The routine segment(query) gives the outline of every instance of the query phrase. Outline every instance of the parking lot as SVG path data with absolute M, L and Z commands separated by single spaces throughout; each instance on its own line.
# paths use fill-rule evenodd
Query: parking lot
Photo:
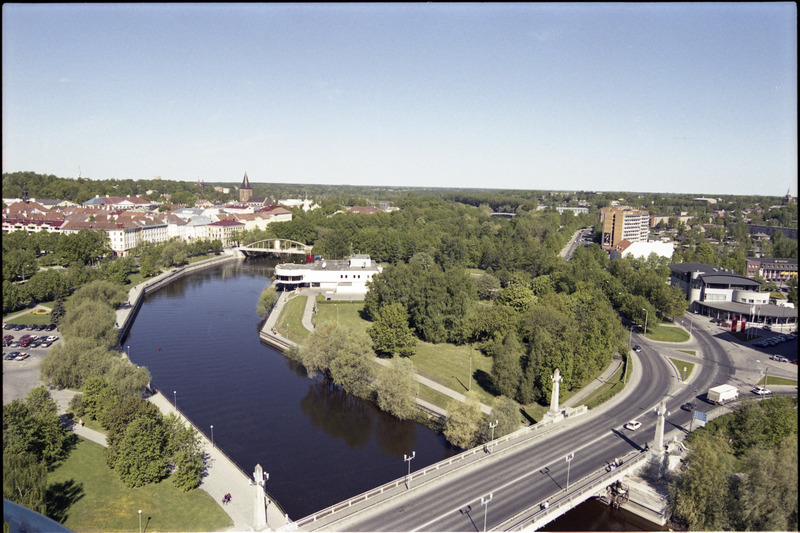
M 49 331 L 24 329 L 18 330 L 6 329 L 7 324 L 3 324 L 3 331 L 4 343 L 3 350 L 3 405 L 17 399 L 23 399 L 32 388 L 43 384 L 40 378 L 39 365 L 53 345 L 61 341 L 59 332 L 54 328 Z M 58 337 L 54 342 L 37 345 L 34 340 L 30 346 L 7 346 L 7 340 L 9 336 L 17 342 L 26 335 L 33 337 Z M 13 352 L 28 354 L 21 360 L 15 359 L 11 360 L 5 359 Z

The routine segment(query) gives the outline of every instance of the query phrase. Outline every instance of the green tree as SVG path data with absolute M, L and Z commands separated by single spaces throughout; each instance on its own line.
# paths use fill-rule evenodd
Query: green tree
M 268 285 L 262 292 L 257 303 L 256 312 L 260 319 L 266 318 L 278 298 L 276 287 L 273 285 Z
M 29 300 L 26 292 L 24 286 L 19 285 L 8 280 L 3 280 L 3 312 L 8 313 L 25 307 Z
M 413 355 L 416 350 L 416 340 L 409 326 L 408 314 L 404 306 L 398 302 L 384 306 L 379 310 L 377 320 L 367 331 L 373 342 L 375 351 L 380 354 L 398 355 L 407 357 Z
M 98 302 L 102 302 L 113 308 L 119 307 L 123 302 L 127 301 L 127 295 L 126 291 L 117 285 L 109 281 L 103 280 L 97 280 L 89 283 L 76 290 L 72 298 L 71 305 L 76 307 L 87 301 Z
M 4 449 L 3 458 L 3 498 L 9 500 L 26 507 L 41 514 L 45 514 L 47 506 L 46 494 L 47 490 L 47 466 L 32 453 L 7 453 Z
M 497 346 L 494 350 L 493 360 L 491 374 L 493 386 L 497 394 L 511 398 L 516 396 L 519 388 L 522 372 L 520 360 L 522 355 L 522 349 L 515 333 L 510 331 L 502 342 L 496 341 Z
M 3 407 L 3 454 L 31 454 L 48 468 L 52 468 L 65 457 L 71 443 L 66 430 L 62 426 L 58 416 L 58 408 L 45 387 L 40 386 L 31 390 L 24 400 L 14 400 Z
M 670 485 L 670 505 L 674 519 L 691 531 L 703 530 L 708 531 L 712 530 L 719 531 L 730 527 L 728 511 L 728 503 L 731 499 L 730 480 L 733 473 L 734 458 L 726 441 L 717 435 L 704 439 L 695 439 L 681 474 Z
M 66 282 L 58 270 L 47 269 L 38 272 L 30 278 L 26 285 L 27 294 L 32 299 L 38 302 L 53 300 L 58 297 L 62 298 L 67 296 L 69 290 Z
M 743 456 L 743 475 L 738 489 L 742 519 L 739 529 L 749 531 L 798 531 L 798 497 L 797 440 L 795 435 L 784 438 L 778 446 L 770 448 L 759 446 L 753 447 Z
M 59 324 L 66 312 L 63 299 L 61 297 L 57 297 L 54 301 L 52 309 L 50 315 L 50 321 L 55 324 Z
M 454 445 L 466 449 L 470 448 L 476 445 L 480 437 L 484 419 L 480 409 L 480 404 L 474 395 L 468 395 L 464 402 L 456 400 L 451 401 L 446 407 L 448 414 L 443 433 L 447 440 Z
M 19 249 L 7 249 L 4 245 L 3 254 L 3 280 L 12 281 L 24 279 L 27 280 L 37 273 L 39 268 L 35 253 L 29 250 Z
M 475 288 L 479 298 L 483 300 L 490 300 L 497 296 L 501 288 L 500 281 L 495 276 L 485 273 L 473 279 L 474 280 Z
M 203 456 L 204 452 L 201 445 L 200 434 L 192 427 L 187 425 L 172 412 L 164 420 L 167 437 L 167 444 L 165 452 L 170 458 L 172 466 L 172 475 L 173 483 L 184 492 L 194 489 L 199 485 L 204 468 Z
M 494 438 L 498 438 L 507 435 L 516 431 L 520 428 L 520 407 L 518 403 L 512 399 L 504 396 L 497 396 L 493 401 L 491 418 L 498 422 L 494 429 Z M 487 431 L 488 437 L 491 438 L 491 431 Z
M 404 420 L 412 418 L 416 412 L 416 398 L 419 392 L 419 385 L 416 379 L 416 370 L 412 361 L 406 358 L 393 358 L 388 365 L 379 369 L 375 385 L 376 403 L 381 410 L 388 412 L 400 419 Z
M 361 397 L 368 397 L 371 392 L 375 373 L 373 367 L 374 353 L 370 347 L 372 341 L 363 333 L 352 332 L 346 334 L 349 338 L 346 346 L 331 360 L 329 369 L 330 375 L 334 382 L 342 387 L 345 392 Z
M 93 419 L 104 420 L 107 412 L 115 408 L 120 403 L 120 399 L 113 386 L 109 382 L 102 378 L 98 377 L 94 377 L 87 380 L 84 386 L 83 395 L 83 401 L 86 414 Z
M 107 304 L 95 301 L 85 301 L 72 307 L 65 316 L 59 328 L 65 339 L 78 338 L 89 339 L 102 346 L 108 347 L 113 346 L 117 343 L 118 331 L 115 325 L 116 321 L 114 310 Z
M 139 487 L 158 481 L 166 477 L 168 470 L 168 461 L 165 452 L 167 441 L 166 431 L 162 421 L 146 417 L 140 417 L 133 420 L 127 425 L 123 436 L 119 443 L 114 468 L 123 482 L 130 488 Z

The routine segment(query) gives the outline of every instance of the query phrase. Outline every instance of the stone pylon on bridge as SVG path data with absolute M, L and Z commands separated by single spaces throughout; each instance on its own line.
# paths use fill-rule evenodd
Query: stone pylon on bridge
M 253 476 L 255 483 L 254 521 L 253 526 L 256 531 L 262 530 L 267 526 L 267 522 L 265 484 L 269 477 L 269 474 L 264 472 L 260 464 L 257 464 L 254 471 Z
M 553 383 L 552 389 L 550 411 L 549 409 L 550 414 L 555 415 L 559 414 L 559 385 L 562 380 L 559 369 L 555 369 L 554 373 L 551 379 Z

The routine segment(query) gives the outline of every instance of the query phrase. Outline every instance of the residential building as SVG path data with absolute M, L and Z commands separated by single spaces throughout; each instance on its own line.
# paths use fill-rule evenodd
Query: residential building
M 649 212 L 637 210 L 629 207 L 606 207 L 601 210 L 602 242 L 602 246 L 607 250 L 611 249 L 618 243 L 623 240 L 627 240 L 631 242 L 646 242 L 649 234 Z

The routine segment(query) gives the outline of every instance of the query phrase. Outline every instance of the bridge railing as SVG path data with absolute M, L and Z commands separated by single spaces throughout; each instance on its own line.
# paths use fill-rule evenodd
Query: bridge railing
M 498 445 L 516 439 L 520 441 L 498 451 L 506 452 L 516 447 L 528 443 L 522 437 L 531 433 L 535 433 L 542 436 L 560 428 L 554 421 L 545 421 L 519 430 L 490 442 L 483 446 L 476 447 L 434 464 L 385 484 L 328 507 L 289 524 L 287 530 L 293 530 L 313 523 L 323 518 L 329 517 L 335 513 L 351 508 L 353 505 L 367 501 L 399 487 L 407 483 L 414 484 L 426 483 L 435 479 L 434 475 L 442 469 L 455 465 L 457 469 L 468 466 L 466 459 L 473 458 L 476 454 L 486 455 L 487 451 L 494 451 Z M 586 411 L 580 410 L 581 414 Z
M 610 485 L 642 465 L 650 457 L 647 451 L 634 451 L 622 457 L 623 466 L 610 471 L 607 467 L 601 468 L 591 473 L 580 480 L 576 481 L 573 489 L 557 498 L 551 501 L 547 499 L 503 522 L 495 529 L 505 531 L 534 531 L 552 521 L 586 500 L 601 489 Z M 546 509 L 543 505 L 546 500 L 548 504 Z

